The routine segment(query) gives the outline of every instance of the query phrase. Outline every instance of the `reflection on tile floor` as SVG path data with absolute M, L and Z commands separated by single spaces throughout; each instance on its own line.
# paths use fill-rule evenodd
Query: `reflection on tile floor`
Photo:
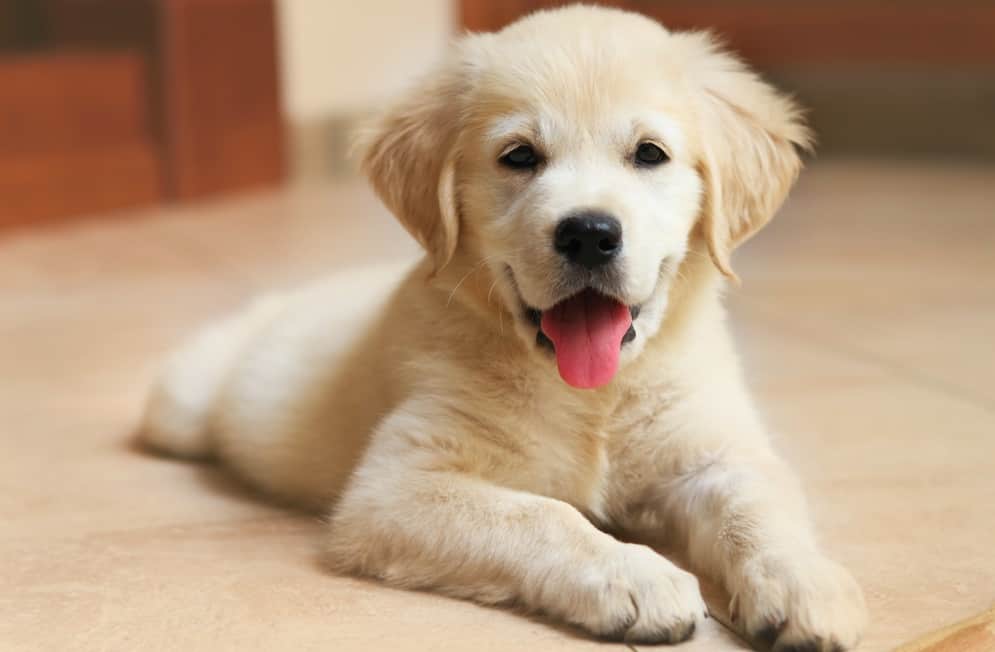
M 508 612 L 328 575 L 314 561 L 321 522 L 256 502 L 214 470 L 138 455 L 126 443 L 157 358 L 184 333 L 266 288 L 286 286 L 332 269 L 415 256 L 415 247 L 360 183 L 294 189 L 186 207 L 139 211 L 34 231 L 0 234 L 0 516 L 0 647 L 7 649 L 178 649 L 491 650 L 615 648 Z M 825 546 L 856 573 L 868 594 L 873 623 L 862 649 L 880 651 L 988 608 L 995 600 L 995 414 L 995 212 L 992 194 L 995 168 L 830 162 L 813 165 L 779 218 L 736 258 L 745 285 L 729 299 L 750 380 L 786 455 L 803 471 Z M 714 622 L 681 650 L 735 650 L 741 646 Z

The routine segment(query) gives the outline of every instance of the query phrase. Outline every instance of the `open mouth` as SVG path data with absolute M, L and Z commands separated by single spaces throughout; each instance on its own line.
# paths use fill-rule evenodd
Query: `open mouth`
M 590 287 L 563 300 L 544 312 L 526 306 L 525 318 L 538 328 L 537 344 L 552 350 L 556 357 L 558 369 L 562 379 L 573 387 L 588 389 L 600 387 L 610 382 L 618 370 L 621 347 L 635 338 L 636 333 L 632 323 L 639 313 L 639 306 L 629 306 Z

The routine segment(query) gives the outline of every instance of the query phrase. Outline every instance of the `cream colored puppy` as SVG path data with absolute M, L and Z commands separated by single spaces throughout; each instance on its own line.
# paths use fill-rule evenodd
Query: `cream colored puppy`
M 731 616 L 746 635 L 780 650 L 835 650 L 856 645 L 866 618 L 861 592 L 851 576 L 817 549 L 797 481 L 772 449 L 743 385 L 719 300 L 732 249 L 772 218 L 800 169 L 797 150 L 810 144 L 797 109 L 701 33 L 670 33 L 649 19 L 614 10 L 576 7 L 531 15 L 496 34 L 469 35 L 459 42 L 450 61 L 388 110 L 364 137 L 364 168 L 380 196 L 429 254 L 397 287 L 384 272 L 329 281 L 295 295 L 270 299 L 209 329 L 175 355 L 151 394 L 143 429 L 147 443 L 176 455 L 218 457 L 250 483 L 275 496 L 332 513 L 325 548 L 339 571 L 375 576 L 393 585 L 433 589 L 486 603 L 514 603 L 604 636 L 635 642 L 678 642 L 690 637 L 706 610 L 695 578 L 646 546 L 621 542 L 604 528 L 682 546 L 695 570 L 718 579 L 732 596 Z

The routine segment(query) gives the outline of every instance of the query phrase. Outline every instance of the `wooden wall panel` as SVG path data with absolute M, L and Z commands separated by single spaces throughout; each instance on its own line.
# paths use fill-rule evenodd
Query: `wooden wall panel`
M 170 194 L 178 198 L 189 198 L 279 182 L 284 178 L 283 140 L 284 133 L 279 100 L 274 8 L 272 0 L 169 0 L 161 2 L 161 23 L 160 30 L 166 138 L 166 154 Z
M 19 45 L 20 33 L 18 22 L 18 18 L 17 7 L 11 2 L 0 1 L 0 52 L 10 49 L 13 49 Z
M 162 171 L 158 149 L 149 129 L 144 58 L 136 52 L 106 53 L 38 53 L 0 59 L 0 225 L 25 224 L 39 220 L 107 210 L 157 201 L 163 197 Z
M 4 135 L 0 140 L 0 156 L 41 150 L 74 149 L 146 139 L 150 137 L 145 82 L 145 62 L 139 54 L 131 52 L 111 53 L 71 53 L 35 54 L 0 60 L 0 87 L 4 96 L 0 106 L 0 122 Z
M 45 40 L 47 33 L 42 7 L 39 0 L 0 0 L 0 53 L 7 51 L 21 51 L 33 49 L 39 47 Z
M 17 226 L 153 203 L 162 198 L 160 165 L 155 148 L 148 142 L 131 142 L 115 146 L 25 153 L 10 157 L 0 157 L 0 227 Z
M 279 100 L 274 0 L 0 0 L 0 119 L 0 225 L 25 223 L 171 199 L 195 198 L 278 183 L 284 178 L 283 146 L 284 132 Z
M 164 137 L 164 125 L 159 33 L 159 8 L 157 0 L 42 0 L 43 16 L 51 43 L 60 50 L 73 53 L 100 52 L 124 50 L 141 53 L 144 62 L 149 128 L 158 145 L 162 144 Z
M 161 145 L 168 196 L 179 199 L 192 198 L 280 182 L 284 178 L 283 127 L 279 97 L 274 0 L 51 0 L 45 0 L 53 38 L 72 47 L 140 47 L 149 62 L 150 115 L 155 137 Z

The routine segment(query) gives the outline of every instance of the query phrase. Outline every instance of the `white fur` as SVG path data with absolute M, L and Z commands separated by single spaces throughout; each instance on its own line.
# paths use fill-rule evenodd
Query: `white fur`
M 818 552 L 796 479 L 776 455 L 746 393 L 719 298 L 731 250 L 772 218 L 801 167 L 795 148 L 809 144 L 796 108 L 701 34 L 670 34 L 649 19 L 618 11 L 577 7 L 533 15 L 497 34 L 469 36 L 457 45 L 451 61 L 390 108 L 363 137 L 364 168 L 383 199 L 429 255 L 404 277 L 391 269 L 349 274 L 265 303 L 210 328 L 175 355 L 152 392 L 145 418 L 145 441 L 175 455 L 219 457 L 249 482 L 270 494 L 332 514 L 326 546 L 330 563 L 341 571 L 370 575 L 399 586 L 429 588 L 487 603 L 512 602 L 602 635 L 647 642 L 682 641 L 705 612 L 695 578 L 645 546 L 620 542 L 598 526 L 683 547 L 695 570 L 721 581 L 731 595 L 734 620 L 748 637 L 769 634 L 777 647 L 828 650 L 855 646 L 866 620 L 860 590 L 848 573 Z M 617 299 L 643 306 L 635 341 L 623 348 L 622 368 L 610 385 L 589 392 L 570 388 L 559 378 L 549 354 L 535 346 L 536 329 L 522 317 L 523 302 L 544 310 L 560 300 L 571 279 L 550 245 L 551 231 L 564 214 L 583 207 L 609 211 L 622 222 L 625 241 Z M 540 149 L 546 162 L 534 172 L 509 171 L 497 159 L 515 141 Z M 672 160 L 651 170 L 632 165 L 632 152 L 644 138 L 663 144 Z

